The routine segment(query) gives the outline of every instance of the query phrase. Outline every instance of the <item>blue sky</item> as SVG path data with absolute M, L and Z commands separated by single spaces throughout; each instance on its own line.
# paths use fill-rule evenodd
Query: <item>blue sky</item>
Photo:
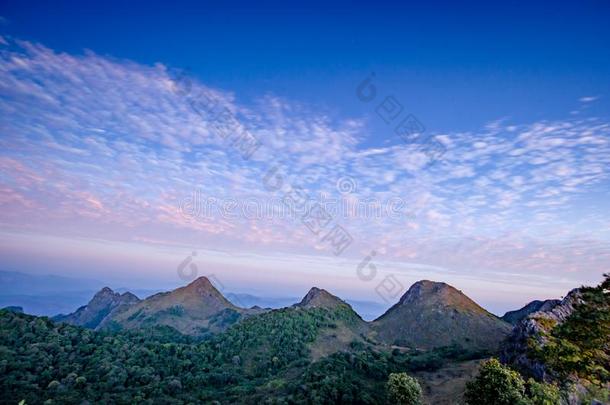
M 555 297 L 580 284 L 598 281 L 610 262 L 609 170 L 610 158 L 610 47 L 609 6 L 603 2 L 478 4 L 455 5 L 451 3 L 350 5 L 313 4 L 292 8 L 266 2 L 264 6 L 181 3 L 171 7 L 147 2 L 88 4 L 65 2 L 46 4 L 4 1 L 0 7 L 0 114 L 1 254 L 7 270 L 77 274 L 155 288 L 182 284 L 175 267 L 194 250 L 200 272 L 218 274 L 232 290 L 270 294 L 282 290 L 297 295 L 316 283 L 346 297 L 385 300 L 378 287 L 390 275 L 405 286 L 422 277 L 450 282 L 496 312 L 516 306 L 532 298 Z M 336 224 L 348 229 L 354 243 L 337 256 L 297 218 L 257 216 L 247 209 L 261 203 L 277 214 L 286 191 L 269 191 L 263 180 L 275 166 L 287 186 L 300 186 L 311 199 L 328 202 Z M 212 95 L 263 145 L 247 160 L 218 134 L 210 117 L 196 113 L 188 103 L 198 94 Z M 387 125 L 377 112 L 380 102 L 391 96 L 403 107 L 399 119 L 412 114 L 424 125 L 426 134 L 447 151 L 436 160 L 393 133 L 397 120 Z M 373 72 L 377 98 L 368 104 L 358 99 L 356 89 Z M 372 217 L 353 210 L 361 201 L 375 201 L 379 206 L 401 210 Z M 373 250 L 377 275 L 367 282 L 354 271 Z M 222 216 L 217 209 L 201 214 L 201 202 L 211 198 L 242 211 Z M 189 95 L 181 94 L 176 69 L 186 69 L 193 84 Z M 185 206 L 197 200 L 198 217 L 185 215 Z
M 609 68 L 610 29 L 606 23 L 610 6 L 604 1 L 555 2 L 551 8 L 546 2 L 504 2 L 500 4 L 469 2 L 382 3 L 367 6 L 348 3 L 308 2 L 307 6 L 286 7 L 280 2 L 265 2 L 266 6 L 235 2 L 225 5 L 212 2 L 186 2 L 170 8 L 162 2 L 99 3 L 63 2 L 45 4 L 4 1 L 4 15 L 11 22 L 4 29 L 16 36 L 43 43 L 52 49 L 74 53 L 89 49 L 99 54 L 150 64 L 160 62 L 176 67 L 188 68 L 210 85 L 235 92 L 240 100 L 247 101 L 269 92 L 280 96 L 298 99 L 341 114 L 360 114 L 364 112 L 351 95 L 354 84 L 371 71 L 375 71 L 386 91 L 395 94 L 431 127 L 439 131 L 475 129 L 482 123 L 505 116 L 520 120 L 557 119 L 577 108 L 576 100 L 583 95 L 591 95 L 610 87 Z M 608 111 L 608 98 L 591 107 L 597 111 Z

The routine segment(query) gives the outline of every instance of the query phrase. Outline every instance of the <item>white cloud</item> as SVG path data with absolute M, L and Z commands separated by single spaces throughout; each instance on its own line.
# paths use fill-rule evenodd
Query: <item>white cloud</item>
M 574 200 L 610 181 L 610 123 L 598 120 L 568 118 L 561 121 L 520 124 L 496 121 L 478 131 L 437 134 L 449 150 L 440 160 L 431 165 L 428 157 L 414 146 L 398 143 L 380 149 L 362 146 L 370 133 L 363 120 L 350 117 L 339 119 L 299 103 L 269 95 L 245 104 L 237 103 L 234 94 L 193 81 L 194 92 L 211 94 L 238 117 L 240 123 L 264 144 L 248 162 L 216 133 L 214 122 L 194 112 L 186 99 L 175 92 L 166 66 L 147 66 L 100 56 L 90 52 L 79 56 L 55 52 L 38 44 L 18 41 L 15 48 L 0 47 L 0 114 L 5 117 L 0 138 L 0 185 L 7 196 L 0 200 L 0 223 L 14 227 L 23 225 L 50 232 L 101 234 L 110 239 L 142 240 L 197 241 L 209 247 L 241 250 L 244 246 L 290 252 L 314 250 L 316 239 L 298 220 L 274 219 L 258 221 L 241 218 L 228 219 L 218 217 L 190 220 L 178 212 L 179 203 L 200 188 L 210 197 L 242 200 L 249 197 L 270 197 L 261 180 L 273 164 L 279 167 L 286 183 L 303 187 L 310 195 L 339 196 L 335 185 L 340 177 L 353 177 L 359 186 L 352 197 L 382 201 L 399 196 L 417 218 L 361 218 L 352 216 L 343 222 L 355 239 L 355 252 L 368 251 L 382 241 L 387 257 L 412 258 L 467 271 L 485 269 L 553 272 L 574 268 L 565 239 L 588 237 L 569 230 L 562 241 L 546 242 L 546 232 L 566 227 L 558 213 L 570 209 L 572 215 L 582 215 Z M 606 255 L 579 261 L 586 271 L 598 271 L 609 263 Z M 455 249 L 444 241 L 448 233 L 467 242 L 460 248 L 463 255 L 450 264 Z M 607 228 L 608 216 L 585 219 L 590 228 Z M 514 247 L 525 238 L 535 251 Z M 524 230 L 524 234 L 499 238 L 516 229 Z M 596 252 L 610 251 L 604 239 Z
M 579 101 L 583 103 L 589 103 L 594 101 L 598 99 L 600 97 L 596 96 L 585 96 L 580 98 Z

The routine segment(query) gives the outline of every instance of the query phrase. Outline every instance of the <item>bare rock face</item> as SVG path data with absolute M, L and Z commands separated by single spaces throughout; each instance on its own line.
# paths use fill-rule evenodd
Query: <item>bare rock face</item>
M 501 319 L 505 321 L 514 325 L 532 313 L 540 311 L 547 311 L 551 309 L 556 305 L 560 303 L 560 300 L 551 299 L 542 301 L 540 300 L 535 300 L 527 304 L 527 305 L 520 309 L 512 311 L 508 311 Z
M 552 376 L 547 369 L 544 364 L 528 356 L 528 343 L 531 339 L 537 345 L 543 346 L 546 342 L 544 335 L 547 332 L 554 326 L 563 322 L 571 315 L 574 310 L 574 305 L 579 302 L 580 293 L 578 289 L 574 289 L 567 294 L 565 298 L 553 305 L 549 304 L 537 311 L 532 313 L 517 323 L 508 337 L 503 343 L 501 351 L 500 360 L 504 363 L 513 365 L 522 372 L 539 380 L 550 381 Z
M 460 291 L 445 283 L 422 280 L 412 285 L 399 301 L 384 314 L 373 322 L 372 327 L 376 334 L 378 339 L 389 344 L 427 349 L 455 344 L 471 350 L 497 351 L 501 341 L 507 336 L 511 329 L 510 325 L 484 309 Z

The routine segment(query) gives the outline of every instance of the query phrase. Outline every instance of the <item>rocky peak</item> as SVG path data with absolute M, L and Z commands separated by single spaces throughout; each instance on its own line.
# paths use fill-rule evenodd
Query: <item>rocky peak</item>
M 207 277 L 201 276 L 186 286 L 169 293 L 169 296 L 181 297 L 186 299 L 210 301 L 211 300 L 220 302 L 229 307 L 233 307 L 233 306 L 210 281 Z
M 111 288 L 107 287 L 103 287 L 101 290 L 96 293 L 96 295 L 115 295 L 118 294 L 114 292 Z
M 517 310 L 512 311 L 508 311 L 501 319 L 514 325 L 532 313 L 540 311 L 544 311 L 543 312 L 551 310 L 554 306 L 560 303 L 560 300 L 552 299 L 542 301 L 540 300 L 535 300 L 529 303 L 525 306 Z
M 399 301 L 395 306 L 414 305 L 420 306 L 447 307 L 452 307 L 459 310 L 466 310 L 478 312 L 485 312 L 481 307 L 469 298 L 461 291 L 443 282 L 436 282 L 428 280 L 422 280 L 413 284 L 405 294 L 401 297 Z
M 448 285 L 444 283 L 440 282 L 435 282 L 428 280 L 422 280 L 413 284 L 405 294 L 401 298 L 398 303 L 404 304 L 412 302 L 417 300 L 424 299 L 428 297 L 445 293 L 447 289 L 452 288 Z
M 208 278 L 204 276 L 201 276 L 196 279 L 183 288 L 193 291 L 207 291 L 215 288 Z
M 128 303 L 132 303 L 139 302 L 140 300 L 136 295 L 130 292 L 126 292 L 120 295 L 121 302 L 126 304 Z
M 121 296 L 119 293 L 114 292 L 111 288 L 107 287 L 104 287 L 94 295 L 89 304 L 96 303 L 102 303 L 109 302 L 113 301 L 117 299 Z
M 580 298 L 580 293 L 579 289 L 572 289 L 561 301 L 548 303 L 545 305 L 541 306 L 541 310 L 531 313 L 517 323 L 513 329 L 509 336 L 503 344 L 500 358 L 502 362 L 509 364 L 534 376 L 539 379 L 548 380 L 551 378 L 544 364 L 535 359 L 528 356 L 529 350 L 529 346 L 533 340 L 539 345 L 543 346 L 547 343 L 543 333 L 548 332 L 549 325 L 552 326 L 564 322 L 566 318 L 572 314 L 575 304 L 579 302 Z
M 112 306 L 136 303 L 136 302 L 140 301 L 138 297 L 130 292 L 126 292 L 122 294 L 114 291 L 108 287 L 104 287 L 94 295 L 90 301 L 87 306 L 90 307 L 97 308 L 103 306 Z
M 218 331 L 223 330 L 229 325 L 237 321 L 247 310 L 235 306 L 216 288 L 207 277 L 199 277 L 185 286 L 169 291 L 155 294 L 119 312 L 115 312 L 111 317 L 114 325 L 118 324 L 125 329 L 130 329 L 155 325 L 163 325 L 170 326 L 185 334 L 196 335 L 202 333 L 202 329 Z M 102 325 L 102 329 L 109 325 Z
M 300 303 L 296 304 L 297 306 L 307 308 L 313 308 L 317 307 L 332 308 L 336 307 L 338 305 L 344 304 L 344 302 L 337 297 L 331 294 L 327 291 L 313 286 L 303 298 Z
M 114 312 L 138 303 L 140 301 L 138 297 L 131 293 L 127 292 L 123 294 L 114 291 L 108 287 L 104 287 L 94 295 L 87 305 L 81 307 L 74 313 L 67 315 L 59 315 L 53 318 L 57 321 L 64 322 L 76 325 L 82 326 L 93 329 L 97 328 L 108 316 Z

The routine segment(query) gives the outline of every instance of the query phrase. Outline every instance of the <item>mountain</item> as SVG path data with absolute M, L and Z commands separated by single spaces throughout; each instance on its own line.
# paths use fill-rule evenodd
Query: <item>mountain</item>
M 544 346 L 548 340 L 544 336 L 554 327 L 563 323 L 574 311 L 575 305 L 580 299 L 580 289 L 574 289 L 567 294 L 562 300 L 539 311 L 533 312 L 529 314 L 517 323 L 507 338 L 503 343 L 500 358 L 503 363 L 510 364 L 521 371 L 542 380 L 549 378 L 546 365 L 539 359 L 531 355 L 531 348 L 533 341 L 538 346 Z
M 312 287 L 308 292 L 296 306 L 304 308 L 326 308 L 333 309 L 343 305 L 344 306 L 350 306 L 339 298 L 331 294 L 327 291 L 316 287 Z
M 54 321 L 67 323 L 92 329 L 96 329 L 117 314 L 140 301 L 138 297 L 128 292 L 120 294 L 107 287 L 104 288 L 97 292 L 87 305 L 80 307 L 74 313 L 67 315 L 59 315 L 53 318 Z
M 137 403 L 262 403 L 270 397 L 278 403 L 355 403 L 377 405 L 389 403 L 386 388 L 389 374 L 403 372 L 414 375 L 422 383 L 425 404 L 460 403 L 467 380 L 474 377 L 486 350 L 492 350 L 510 325 L 488 313 L 459 291 L 447 284 L 423 281 L 414 284 L 400 301 L 374 322 L 367 323 L 344 301 L 324 290 L 314 287 L 296 304 L 285 308 L 270 310 L 247 310 L 234 306 L 204 277 L 184 287 L 142 300 L 104 288 L 84 307 L 65 318 L 101 329 L 130 329 L 128 333 L 97 333 L 79 326 L 61 325 L 45 317 L 37 317 L 8 310 L 0 310 L 0 345 L 5 361 L 0 362 L 0 382 L 4 403 L 40 403 L 50 399 L 55 403 Z M 500 358 L 520 371 L 544 381 L 573 381 L 573 376 L 579 377 L 570 405 L 583 403 L 575 394 L 596 398 L 598 391 L 587 392 L 590 381 L 607 381 L 610 352 L 610 280 L 609 276 L 601 286 L 571 291 L 562 302 L 547 310 L 534 312 L 519 322 L 503 345 Z M 205 340 L 177 334 L 169 326 L 191 335 L 210 333 Z M 148 328 L 157 325 L 169 327 Z
M 8 306 L 1 309 L 7 311 L 8 311 L 16 313 L 23 313 L 24 311 L 22 307 L 18 306 Z
M 318 359 L 336 352 L 347 350 L 352 343 L 362 341 L 364 336 L 369 332 L 368 324 L 355 312 L 349 304 L 325 290 L 316 287 L 312 287 L 299 303 L 293 305 L 292 309 L 309 311 L 316 310 L 324 310 L 331 314 L 330 316 L 336 321 L 332 328 L 321 328 L 315 341 L 309 345 L 310 352 L 313 359 Z
M 493 351 L 497 349 L 500 342 L 510 331 L 510 325 L 484 309 L 458 290 L 448 284 L 423 280 L 412 285 L 399 301 L 384 314 L 372 323 L 372 328 L 377 339 L 393 345 L 406 346 L 424 349 L 458 344 L 467 349 Z
M 148 330 L 134 330 L 129 333 L 96 333 L 73 325 L 59 325 L 47 319 L 0 310 L 0 345 L 3 355 L 0 365 L 0 385 L 3 395 L 0 403 L 40 403 L 49 400 L 59 404 L 98 403 L 209 403 L 254 404 L 269 402 L 269 397 L 278 403 L 338 403 L 385 404 L 385 385 L 390 372 L 410 369 L 410 357 L 400 353 L 381 352 L 366 348 L 363 339 L 343 351 L 322 357 L 314 348 L 322 339 L 335 337 L 338 342 L 347 329 L 356 327 L 358 317 L 341 305 L 333 308 L 295 306 L 266 312 L 257 316 L 247 317 L 226 331 L 197 342 L 152 333 Z
M 513 329 L 509 337 L 503 342 L 500 360 L 526 376 L 542 381 L 570 388 L 566 391 L 562 402 L 571 405 L 590 403 L 608 403 L 610 391 L 610 273 L 604 275 L 604 280 L 595 287 L 582 286 L 569 292 L 561 301 L 550 308 L 535 312 L 520 321 Z
M 553 299 L 552 299 L 542 301 L 540 300 L 535 300 L 529 303 L 525 306 L 520 309 L 506 312 L 501 318 L 505 321 L 514 325 L 526 317 L 530 314 L 539 311 L 546 311 L 558 304 L 561 300 Z
M 225 296 L 234 304 L 243 308 L 257 307 L 271 309 L 277 309 L 293 305 L 293 303 L 298 301 L 297 297 L 284 296 L 280 297 L 258 296 L 250 294 L 240 293 L 225 293 Z M 372 301 L 346 299 L 345 302 L 349 304 L 364 320 L 372 320 L 378 317 L 387 309 L 387 305 Z M 139 296 L 144 296 L 142 295 L 138 293 Z
M 329 310 L 343 320 L 335 330 L 325 330 L 311 346 L 313 358 L 317 358 L 344 349 L 353 341 L 371 335 L 382 343 L 426 349 L 460 343 L 464 348 L 480 350 L 494 350 L 501 339 L 510 329 L 509 325 L 483 309 L 456 289 L 446 284 L 421 281 L 412 286 L 397 304 L 372 323 L 367 323 L 344 301 L 325 290 L 315 287 L 311 288 L 300 302 L 287 309 L 300 310 L 324 309 Z M 119 294 L 106 287 L 97 293 L 91 301 L 72 314 L 56 316 L 54 320 L 94 329 L 117 330 L 168 326 L 185 335 L 198 336 L 218 333 L 245 317 L 256 315 L 270 311 L 257 307 L 247 309 L 236 306 L 221 294 L 206 277 L 201 277 L 188 285 L 169 292 L 158 293 L 142 300 L 130 293 Z
M 115 314 L 103 325 L 103 329 L 130 329 L 162 325 L 169 326 L 184 334 L 191 335 L 199 335 L 221 331 L 238 320 L 244 315 L 260 312 L 260 310 L 249 310 L 236 307 L 219 292 L 206 277 L 200 277 L 184 287 L 179 288 L 169 292 L 159 293 L 139 302 L 125 310 Z

